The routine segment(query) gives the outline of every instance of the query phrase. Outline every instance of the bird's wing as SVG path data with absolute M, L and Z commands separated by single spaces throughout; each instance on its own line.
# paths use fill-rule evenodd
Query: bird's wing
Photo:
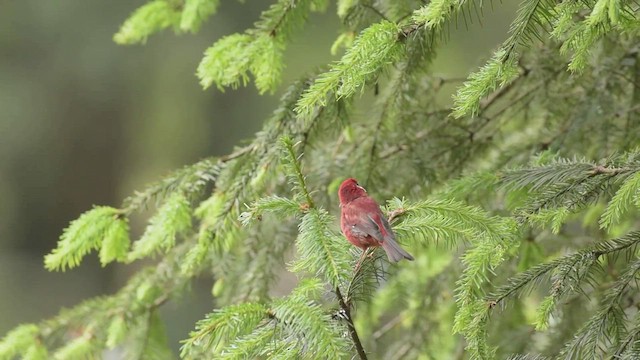
M 343 208 L 344 215 L 346 222 L 351 228 L 352 232 L 370 236 L 379 242 L 383 242 L 388 235 L 393 233 L 391 233 L 388 223 L 382 214 L 376 202 L 372 199 L 368 197 L 362 197 L 353 201 L 348 208 Z
M 381 235 L 383 240 L 389 240 L 387 239 L 395 240 L 395 236 L 392 230 L 388 221 L 379 209 L 377 213 L 372 216 L 369 216 L 370 221 L 372 221 L 377 227 Z

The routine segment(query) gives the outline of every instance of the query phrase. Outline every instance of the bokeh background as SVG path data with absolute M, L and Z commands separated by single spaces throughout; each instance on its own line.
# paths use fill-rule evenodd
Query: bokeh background
M 220 37 L 249 28 L 271 1 L 251 1 L 243 4 L 234 0 L 223 0 L 218 12 L 197 35 L 175 35 L 169 30 L 149 38 L 145 45 L 123 47 L 115 44 L 111 38 L 125 18 L 145 1 L 104 0 L 58 1 L 23 0 L 2 2 L 0 13 L 0 337 L 20 323 L 33 322 L 55 315 L 61 307 L 70 307 L 88 297 L 115 292 L 139 265 L 110 265 L 102 269 L 94 256 L 89 256 L 80 267 L 63 273 L 50 273 L 43 269 L 43 256 L 55 246 L 59 236 L 68 223 L 95 204 L 118 206 L 127 195 L 177 168 L 208 156 L 229 153 L 234 145 L 251 136 L 275 107 L 280 93 L 289 82 L 320 66 L 338 58 L 329 54 L 331 45 L 339 33 L 339 23 L 333 5 L 325 14 L 315 14 L 287 51 L 284 80 L 279 92 L 261 97 L 252 86 L 223 92 L 213 89 L 202 91 L 194 74 L 204 50 Z M 448 42 L 439 53 L 432 71 L 445 77 L 461 77 L 482 63 L 505 38 L 517 4 L 495 2 L 492 12 L 485 9 L 483 21 L 451 26 Z M 211 310 L 210 282 L 203 278 L 193 286 L 191 294 L 162 308 L 168 333 L 175 349 L 196 321 Z M 147 214 L 140 214 L 132 223 L 133 233 L 140 234 Z

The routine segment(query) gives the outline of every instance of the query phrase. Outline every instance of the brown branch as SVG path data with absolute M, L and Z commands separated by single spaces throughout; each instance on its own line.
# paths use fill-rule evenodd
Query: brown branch
M 351 315 L 350 307 L 346 303 L 344 298 L 341 293 L 340 289 L 336 285 L 336 295 L 338 299 L 340 307 L 346 318 L 350 335 L 353 341 L 355 347 L 361 360 L 366 360 L 368 359 L 361 342 L 354 324 Z
M 374 340 L 377 340 L 383 336 L 389 331 L 402 322 L 403 318 L 404 319 L 402 315 L 397 315 L 397 316 L 388 322 L 378 330 L 373 333 L 372 336 Z
M 375 7 L 369 4 L 359 4 L 359 6 L 361 6 L 373 12 L 381 18 L 387 21 L 391 21 L 379 10 Z
M 298 5 L 293 0 L 291 3 L 286 6 L 286 8 L 280 16 L 276 23 L 273 26 L 268 32 L 269 36 L 274 37 L 276 37 L 278 33 L 278 28 L 280 28 L 289 12 Z

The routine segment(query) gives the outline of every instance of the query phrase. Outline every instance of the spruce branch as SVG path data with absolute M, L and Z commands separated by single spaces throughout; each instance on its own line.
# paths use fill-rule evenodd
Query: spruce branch
M 181 358 L 190 358 L 190 354 L 196 350 L 199 352 L 219 351 L 220 347 L 225 345 L 229 341 L 242 335 L 251 333 L 256 326 L 269 316 L 269 310 L 265 305 L 254 303 L 241 303 L 243 304 L 232 305 L 216 310 L 197 322 L 195 331 L 191 332 L 188 339 L 183 341 L 181 349 Z
M 624 213 L 625 213 L 632 202 L 640 206 L 640 170 L 627 179 L 622 185 L 612 198 L 607 207 L 600 220 L 600 224 L 601 228 L 609 228 L 618 222 Z
M 314 202 L 307 187 L 305 177 L 302 172 L 300 159 L 303 154 L 297 155 L 294 148 L 297 144 L 294 144 L 292 139 L 284 136 L 281 140 L 281 145 L 284 149 L 286 162 L 285 163 L 288 169 L 287 173 L 290 178 L 290 182 L 293 187 L 292 189 L 296 194 L 300 194 L 306 201 L 309 208 L 314 208 L 315 206 Z
M 384 280 L 385 273 L 382 267 L 375 265 L 384 261 L 384 254 L 380 251 L 376 251 L 376 248 L 368 248 L 362 253 L 361 260 L 354 269 L 353 274 L 346 287 L 345 302 L 348 307 L 353 308 L 356 302 L 370 299 L 372 293 L 376 286 L 380 284 Z
M 590 266 L 594 264 L 591 260 L 598 261 L 601 256 L 633 248 L 640 242 L 640 232 L 632 232 L 625 236 L 620 238 L 613 239 L 598 243 L 587 249 L 582 250 L 574 254 L 562 257 L 547 263 L 540 264 L 509 279 L 506 284 L 498 288 L 490 294 L 487 298 L 492 308 L 500 304 L 505 300 L 513 296 L 521 293 L 531 285 L 539 282 L 541 277 L 562 265 L 573 265 L 565 267 L 565 271 L 576 271 L 571 267 L 581 261 L 587 261 Z M 568 279 L 566 273 L 561 278 Z
M 246 86 L 249 81 L 249 72 L 255 77 L 255 84 L 260 93 L 273 92 L 280 83 L 282 70 L 284 66 L 283 55 L 287 43 L 294 32 L 302 26 L 311 10 L 324 8 L 325 0 L 279 0 L 261 14 L 260 21 L 256 22 L 254 29 L 249 29 L 242 34 L 236 33 L 220 39 L 205 51 L 205 55 L 197 69 L 197 75 L 203 88 L 208 88 L 214 84 L 222 91 L 226 87 L 236 88 L 240 85 Z
M 525 46 L 531 42 L 535 38 L 542 42 L 542 36 L 539 31 L 541 29 L 548 29 L 555 17 L 555 2 L 550 0 L 529 0 L 520 4 L 517 16 L 511 25 L 510 30 L 511 35 L 501 47 L 505 50 L 502 60 L 505 62 L 515 55 L 514 52 L 518 46 Z
M 345 300 L 340 291 L 339 287 L 336 287 L 335 290 L 336 296 L 338 300 L 342 314 L 345 318 L 347 322 L 350 335 L 355 346 L 360 359 L 362 360 L 366 360 L 368 359 L 365 351 L 363 347 L 356 329 L 351 315 L 351 309 Z
M 111 207 L 101 206 L 86 212 L 73 222 L 66 228 L 61 236 L 56 248 L 49 254 L 45 256 L 45 267 L 49 270 L 64 270 L 78 266 L 84 256 L 92 250 L 100 249 L 100 259 L 103 266 L 114 260 L 123 260 L 129 247 L 128 220 L 122 217 L 122 211 Z
M 399 30 L 398 24 L 387 21 L 383 21 L 367 28 L 356 38 L 353 45 L 340 60 L 332 66 L 329 71 L 319 76 L 309 88 L 298 102 L 295 110 L 297 114 L 303 117 L 310 116 L 317 108 L 326 106 L 331 95 L 337 98 L 350 98 L 369 81 L 377 76 L 385 66 L 394 62 L 400 56 L 402 49 L 396 38 Z
M 638 345 L 638 340 L 640 340 L 640 313 L 635 315 L 635 317 L 631 325 L 632 327 L 627 333 L 625 337 L 619 343 L 613 355 L 613 358 L 618 359 L 630 360 L 637 356 L 639 352 Z
M 11 354 L 9 358 L 18 355 L 24 357 L 33 356 L 48 357 L 48 349 L 55 349 L 50 356 L 62 359 L 92 357 L 107 348 L 111 348 L 121 343 L 126 336 L 134 334 L 139 326 L 133 319 L 145 317 L 178 293 L 191 278 L 178 276 L 179 261 L 188 249 L 188 244 L 182 244 L 172 249 L 157 265 L 142 270 L 128 281 L 126 285 L 115 294 L 87 300 L 67 310 L 63 310 L 56 316 L 36 324 L 25 325 L 16 329 L 0 341 L 0 355 Z M 61 335 L 73 335 L 73 340 L 63 343 L 64 339 Z M 145 333 L 139 334 L 141 343 L 145 342 Z M 76 333 L 79 328 L 81 333 Z
M 39 329 L 37 325 L 33 324 L 23 324 L 18 326 L 6 334 L 0 341 L 0 358 L 5 359 L 11 359 L 16 357 L 20 354 L 25 354 L 33 351 L 30 349 L 36 344 L 38 343 L 37 338 L 39 335 Z
M 337 236 L 328 234 L 329 217 L 322 209 L 317 209 L 306 184 L 306 179 L 302 172 L 300 161 L 301 157 L 295 153 L 293 141 L 289 138 L 284 138 L 280 141 L 284 149 L 290 182 L 294 186 L 293 190 L 307 201 L 308 209 L 299 225 L 299 236 L 297 240 L 298 247 L 302 257 L 294 266 L 294 270 L 307 269 L 325 274 L 325 277 L 334 288 L 339 305 L 347 323 L 352 340 L 361 359 L 367 359 L 366 355 L 352 319 L 350 307 L 340 291 L 340 285 L 346 278 L 346 274 L 349 270 L 348 263 L 339 254 L 348 254 L 346 242 L 334 238 Z M 321 258 L 317 260 L 317 254 L 322 254 Z
M 536 285 L 541 281 L 542 277 L 553 271 L 558 271 L 549 297 L 541 304 L 538 325 L 544 327 L 547 319 L 540 319 L 541 316 L 548 316 L 555 307 L 560 296 L 569 292 L 580 292 L 580 282 L 589 278 L 592 267 L 597 264 L 602 255 L 621 252 L 636 248 L 640 242 L 640 232 L 633 232 L 623 237 L 602 242 L 594 245 L 575 254 L 559 258 L 550 262 L 538 265 L 509 279 L 507 284 L 496 289 L 482 301 L 474 302 L 473 306 L 465 310 L 464 317 L 470 317 L 471 321 L 467 329 L 467 337 L 471 343 L 470 348 L 481 357 L 492 351 L 486 348 L 487 329 L 486 328 L 491 311 L 498 306 L 504 306 L 504 301 L 518 295 Z M 619 287 L 626 286 L 624 279 Z M 635 276 L 636 270 L 631 271 Z M 618 293 L 614 289 L 612 293 Z
M 174 192 L 158 210 L 158 212 L 149 220 L 149 224 L 141 238 L 134 243 L 132 251 L 128 254 L 128 260 L 131 261 L 145 257 L 159 250 L 167 250 L 175 246 L 177 236 L 186 233 L 191 227 L 192 222 L 191 215 L 191 207 L 185 196 L 178 192 Z
M 542 355 L 528 354 L 516 354 L 518 355 L 513 355 L 506 359 L 509 360 L 551 360 L 551 358 Z
M 622 336 L 622 332 L 624 328 L 624 310 L 620 302 L 625 292 L 632 282 L 636 282 L 640 271 L 640 260 L 635 259 L 627 268 L 611 288 L 606 291 L 599 309 L 595 315 L 585 323 L 570 342 L 564 348 L 560 355 L 568 359 L 580 359 L 586 357 L 590 357 L 595 358 L 600 356 L 600 350 L 611 346 L 618 343 Z
M 215 181 L 220 171 L 223 164 L 227 162 L 243 156 L 251 150 L 251 147 L 245 147 L 229 155 L 217 158 L 210 158 L 204 159 L 196 163 L 185 167 L 150 185 L 142 191 L 137 192 L 123 201 L 122 208 L 124 215 L 128 216 L 135 211 L 139 211 L 147 208 L 151 202 L 161 203 L 167 195 L 180 191 L 190 195 L 196 195 L 207 185 Z
M 138 43 L 145 43 L 148 37 L 154 33 L 170 27 L 179 27 L 181 15 L 180 9 L 170 2 L 165 0 L 153 0 L 142 6 L 132 13 L 128 19 L 123 23 L 118 32 L 113 37 L 114 42 L 123 45 L 128 45 Z
M 180 30 L 183 32 L 189 32 L 196 33 L 207 19 L 209 17 L 217 12 L 220 0 L 184 0 L 183 10 L 181 15 L 180 24 Z
M 583 159 L 552 159 L 549 163 L 531 167 L 509 170 L 501 175 L 499 183 L 507 189 L 526 189 L 531 193 L 528 197 L 532 199 L 525 205 L 515 211 L 520 222 L 528 221 L 541 224 L 553 222 L 555 231 L 558 231 L 560 226 L 569 214 L 582 208 L 590 202 L 598 198 L 617 181 L 631 178 L 629 185 L 621 189 L 618 196 L 612 199 L 612 207 L 607 210 L 603 216 L 603 224 L 608 224 L 624 211 L 620 202 L 622 198 L 628 204 L 633 197 L 633 176 L 639 168 L 635 160 L 618 163 L 623 158 L 632 154 L 625 154 L 609 160 L 607 165 L 597 165 Z

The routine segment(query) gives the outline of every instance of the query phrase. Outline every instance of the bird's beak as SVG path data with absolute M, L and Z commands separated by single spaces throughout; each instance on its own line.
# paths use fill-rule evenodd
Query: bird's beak
M 366 191 L 362 186 L 358 185 L 356 185 L 357 187 L 358 188 L 362 190 L 366 193 Z

